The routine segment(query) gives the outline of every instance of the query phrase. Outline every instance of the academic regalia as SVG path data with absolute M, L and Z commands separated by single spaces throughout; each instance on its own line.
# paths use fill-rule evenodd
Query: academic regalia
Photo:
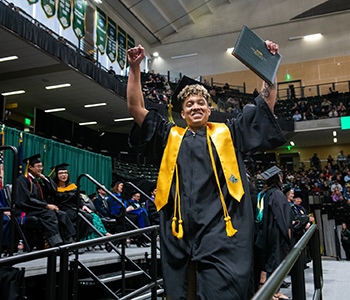
M 56 189 L 55 198 L 54 196 L 55 202 L 59 209 L 67 213 L 75 228 L 77 227 L 76 216 L 77 212 L 76 209 L 77 197 L 76 199 L 77 186 L 73 183 L 69 183 L 66 187 L 62 188 L 57 188 L 55 184 Z M 93 232 L 93 229 L 84 221 L 80 218 L 78 218 L 79 226 L 79 238 L 83 238 L 87 236 Z M 85 211 L 79 210 L 89 222 L 93 223 L 92 217 Z M 80 200 L 80 209 L 83 205 L 82 199 Z
M 153 225 L 159 225 L 159 214 L 156 207 L 154 203 L 154 196 L 151 196 L 152 200 L 148 199 L 147 199 L 145 203 L 145 207 L 149 217 L 150 224 Z
M 43 180 L 37 181 L 34 177 L 33 179 L 29 173 L 27 178 L 25 175 L 18 177 L 17 182 L 17 201 L 16 206 L 28 216 L 37 216 L 44 228 L 46 238 L 50 246 L 54 246 L 59 244 L 72 242 L 75 235 L 75 230 L 73 225 L 68 216 L 65 212 L 61 211 L 50 210 L 46 208 L 47 204 L 44 195 L 53 190 L 52 184 L 53 182 L 47 177 L 44 183 Z
M 137 221 L 138 225 L 138 227 L 143 228 L 144 228 L 151 225 L 150 224 L 147 212 L 140 204 L 140 203 L 131 199 L 128 202 L 128 206 L 131 206 L 135 209 L 133 210 L 128 211 L 128 214 L 137 215 L 138 217 Z
M 263 207 L 263 217 L 260 223 L 256 242 L 256 246 L 259 248 L 258 253 L 261 271 L 264 271 L 271 275 L 276 268 L 277 268 L 289 251 L 291 246 L 290 242 L 289 231 L 291 230 L 290 209 L 290 205 L 282 191 L 273 187 L 267 191 L 263 199 L 264 204 Z M 259 193 L 259 197 L 263 197 Z
M 253 253 L 253 224 L 254 220 L 243 158 L 244 154 L 272 149 L 284 143 L 285 138 L 272 113 L 263 98 L 259 96 L 256 100 L 257 105 L 246 105 L 242 114 L 238 115 L 236 119 L 231 119 L 226 122 L 235 148 L 239 171 L 245 193 L 240 202 L 234 200 L 228 192 L 227 185 L 217 153 L 213 143 L 212 147 L 213 155 L 223 196 L 234 227 L 238 231 L 233 237 L 228 237 L 225 229 L 226 225 L 223 219 L 223 207 L 220 200 L 219 192 L 208 150 L 206 130 L 205 126 L 193 134 L 189 129 L 184 135 L 177 158 L 177 162 L 183 231 L 183 236 L 180 240 L 172 234 L 172 221 L 174 214 L 175 180 L 173 180 L 167 204 L 161 209 L 160 222 L 162 269 L 166 292 L 171 299 L 187 299 L 187 267 L 190 262 L 197 264 L 197 295 L 199 299 L 248 299 L 248 292 L 252 273 Z M 136 124 L 133 128 L 129 138 L 130 145 L 143 154 L 153 158 L 159 163 L 167 143 L 170 130 L 173 124 L 169 123 L 154 111 L 149 111 L 145 118 L 141 129 Z

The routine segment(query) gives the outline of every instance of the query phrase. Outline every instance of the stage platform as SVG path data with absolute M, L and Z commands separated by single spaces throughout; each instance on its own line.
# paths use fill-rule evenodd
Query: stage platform
M 322 295 L 324 300 L 345 299 L 350 299 L 349 292 L 350 265 L 350 261 L 336 261 L 336 258 L 322 257 L 323 276 L 324 280 L 323 291 Z M 306 294 L 306 299 L 312 299 L 312 297 L 314 292 L 313 273 L 312 263 L 308 263 L 309 268 L 305 270 Z M 281 289 L 281 292 L 288 297 L 292 298 L 291 288 L 286 289 Z M 286 281 L 290 282 L 291 281 L 290 277 L 286 277 Z
M 101 250 L 97 245 L 94 251 L 87 251 L 84 253 L 79 255 L 79 258 L 86 266 L 91 267 L 100 266 L 112 264 L 120 262 L 120 257 L 115 251 L 108 252 L 105 250 Z M 25 277 L 28 277 L 46 274 L 47 264 L 47 258 L 43 258 L 28 262 L 15 265 L 13 266 L 20 268 L 25 267 Z M 132 245 L 128 248 L 126 248 L 126 255 L 134 261 L 145 259 L 145 253 L 147 253 L 150 259 L 151 251 L 151 247 L 137 247 L 136 245 Z M 68 257 L 70 261 L 73 261 L 76 255 L 72 254 Z M 57 272 L 59 272 L 59 257 L 57 257 Z M 160 257 L 160 253 L 157 249 L 157 254 L 158 260 Z M 117 247 L 120 251 L 121 251 L 121 247 Z

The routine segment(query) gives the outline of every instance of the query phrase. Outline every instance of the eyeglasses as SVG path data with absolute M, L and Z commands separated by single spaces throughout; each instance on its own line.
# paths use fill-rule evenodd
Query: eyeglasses
M 41 166 L 33 166 L 38 169 L 43 169 L 44 168 L 41 164 Z
M 68 171 L 64 171 L 66 172 L 59 172 L 58 175 L 68 175 Z

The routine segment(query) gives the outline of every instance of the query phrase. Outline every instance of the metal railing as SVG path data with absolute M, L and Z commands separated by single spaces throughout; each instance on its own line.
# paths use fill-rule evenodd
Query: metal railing
M 323 277 L 322 270 L 322 266 L 320 250 L 319 232 L 317 225 L 313 224 L 302 237 L 289 253 L 278 267 L 272 274 L 267 281 L 251 300 L 270 300 L 275 293 L 279 288 L 287 274 L 291 271 L 292 291 L 293 299 L 302 300 L 306 300 L 305 282 L 304 265 L 301 253 L 308 243 L 309 243 L 311 253 L 313 261 L 314 292 L 312 300 L 322 300 Z
M 162 279 L 157 280 L 157 265 L 156 242 L 156 232 L 159 226 L 151 226 L 149 227 L 102 237 L 91 240 L 83 241 L 51 248 L 43 250 L 5 258 L 0 260 L 0 267 L 13 266 L 11 265 L 27 262 L 33 260 L 47 257 L 46 298 L 48 300 L 53 300 L 57 299 L 64 300 L 69 300 L 68 289 L 69 284 L 68 275 L 68 259 L 70 251 L 76 251 L 82 248 L 95 246 L 101 244 L 110 243 L 130 237 L 139 235 L 143 233 L 151 232 L 151 274 L 147 277 L 152 281 L 147 286 L 139 289 L 130 294 L 120 298 L 103 283 L 91 272 L 89 274 L 99 286 L 103 287 L 114 299 L 130 299 L 142 293 L 146 290 L 152 289 L 152 300 L 155 300 L 157 296 L 156 291 L 157 285 L 162 284 Z M 56 260 L 57 256 L 60 256 L 59 289 L 58 297 L 56 299 Z M 88 272 L 88 269 L 85 269 L 83 264 L 77 263 L 81 267 Z M 75 288 L 73 296 L 74 298 L 78 295 Z

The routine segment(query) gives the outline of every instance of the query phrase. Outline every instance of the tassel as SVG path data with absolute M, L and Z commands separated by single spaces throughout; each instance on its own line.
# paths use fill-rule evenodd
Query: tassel
M 172 233 L 176 238 L 178 234 L 176 231 L 176 222 L 177 218 L 175 217 L 173 217 L 172 226 Z
M 229 216 L 227 217 L 224 218 L 224 219 L 226 223 L 226 228 L 227 236 L 231 237 L 234 236 L 237 231 L 238 230 L 234 229 L 231 221 L 231 217 Z
M 178 230 L 177 238 L 180 239 L 183 237 L 183 227 L 182 225 L 183 221 L 181 220 L 180 219 L 178 223 L 179 223 L 178 227 L 179 231 Z

